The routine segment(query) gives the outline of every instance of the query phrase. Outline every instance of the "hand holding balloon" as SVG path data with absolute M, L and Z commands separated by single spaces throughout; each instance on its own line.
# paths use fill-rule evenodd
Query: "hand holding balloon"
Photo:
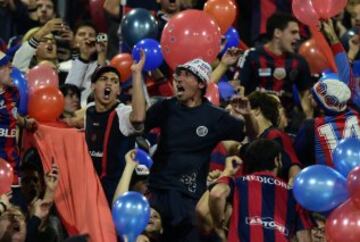
M 134 167 L 134 169 L 137 165 L 141 165 L 146 166 L 147 170 L 148 169 L 152 168 L 153 162 L 150 156 L 146 152 L 141 149 L 137 148 L 137 149 L 130 150 L 126 155 L 125 158 L 127 164 Z

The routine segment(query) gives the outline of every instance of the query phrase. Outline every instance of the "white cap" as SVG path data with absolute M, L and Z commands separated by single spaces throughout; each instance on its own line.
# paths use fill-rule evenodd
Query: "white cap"
M 212 69 L 210 65 L 206 62 L 201 59 L 194 59 L 182 65 L 178 65 L 177 68 L 178 69 L 184 69 L 188 70 L 193 74 L 203 81 L 207 83 L 211 82 L 210 81 L 210 77 L 212 72 Z
M 340 112 L 344 111 L 347 107 L 347 103 L 351 97 L 351 92 L 348 86 L 344 83 L 336 79 L 331 78 L 325 79 L 314 84 L 312 91 L 316 101 L 322 106 L 325 110 L 333 112 Z

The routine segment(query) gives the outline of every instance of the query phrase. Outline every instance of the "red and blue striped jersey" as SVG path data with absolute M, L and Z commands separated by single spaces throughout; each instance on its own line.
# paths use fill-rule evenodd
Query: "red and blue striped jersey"
M 261 47 L 249 49 L 245 53 L 239 60 L 238 66 L 240 67 L 240 80 L 242 85 L 244 85 L 246 94 L 250 93 L 258 88 L 280 93 L 283 92 L 292 93 L 292 86 L 294 83 L 300 92 L 311 87 L 311 80 L 309 67 L 304 58 L 299 55 L 290 53 L 281 55 L 276 55 L 262 45 Z
M 239 60 L 237 66 L 240 70 L 240 79 L 241 85 L 243 85 L 245 89 L 245 94 L 247 95 L 256 90 L 266 90 L 275 92 L 282 100 L 285 109 L 288 110 L 292 109 L 294 105 L 293 90 L 295 86 L 300 92 L 308 89 L 312 86 L 312 82 L 310 74 L 310 70 L 308 65 L 304 58 L 296 54 L 288 53 L 281 55 L 276 55 L 262 45 L 261 47 L 249 49 L 244 54 Z
M 289 135 L 283 131 L 279 129 L 272 126 L 267 129 L 261 134 L 259 138 L 263 138 L 268 140 L 272 140 L 278 143 L 282 148 L 282 162 L 283 166 L 281 171 L 280 174 L 281 178 L 285 179 L 286 181 L 288 178 L 288 174 L 289 170 L 293 165 L 297 165 L 301 166 L 301 164 L 298 158 L 293 145 L 293 141 Z
M 16 87 L 5 86 L 0 93 L 0 157 L 10 163 L 16 172 L 17 165 L 19 165 L 19 152 L 16 141 L 16 129 L 17 111 L 19 100 L 19 93 Z
M 327 116 L 319 117 L 314 120 L 315 144 L 315 155 L 316 163 L 321 164 L 325 164 L 329 166 L 333 166 L 332 155 L 333 150 L 335 149 L 339 141 L 345 138 L 354 137 L 360 139 L 360 117 L 359 113 L 352 109 L 348 109 L 348 110 L 342 113 L 332 116 Z
M 285 182 L 268 171 L 262 172 L 258 172 L 236 179 L 232 185 L 232 195 L 233 193 L 232 204 L 233 209 L 228 236 L 228 241 L 235 242 L 285 242 L 289 241 L 296 231 L 312 228 L 313 224 L 308 215 L 296 202 L 293 196 L 292 189 Z

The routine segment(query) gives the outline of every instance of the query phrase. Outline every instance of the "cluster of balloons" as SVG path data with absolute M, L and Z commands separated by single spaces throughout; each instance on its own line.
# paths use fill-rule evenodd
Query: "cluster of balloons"
M 24 116 L 28 114 L 40 122 L 51 122 L 56 121 L 63 111 L 64 105 L 64 99 L 62 94 L 58 89 L 58 85 L 59 81 L 57 72 L 48 64 L 40 64 L 30 69 L 26 76 L 22 74 L 20 70 L 15 67 L 13 67 L 10 75 L 13 83 L 17 88 L 20 95 L 19 110 L 19 114 Z
M 131 76 L 131 66 L 134 60 L 139 62 L 141 50 L 144 50 L 146 59 L 144 66 L 144 71 L 152 71 L 159 67 L 163 61 L 163 57 L 160 44 L 156 39 L 158 36 L 158 23 L 154 16 L 153 17 L 147 9 L 137 8 L 131 11 L 123 17 L 121 24 L 121 31 L 124 42 L 128 49 L 132 50 L 132 54 L 126 53 L 121 53 L 117 55 L 111 60 L 110 65 L 116 68 L 120 72 L 121 78 L 121 82 L 127 82 Z
M 306 168 L 299 173 L 295 179 L 293 192 L 296 200 L 305 208 L 317 212 L 331 212 L 326 221 L 326 235 L 327 241 L 338 242 L 346 241 L 351 242 L 359 241 L 360 235 L 360 143 L 359 139 L 350 137 L 346 138 L 339 142 L 334 151 L 332 156 L 335 169 L 322 165 L 314 165 Z
M 318 25 L 320 19 L 329 19 L 334 16 L 340 13 L 345 7 L 347 3 L 347 0 L 293 0 L 292 5 L 293 12 L 297 19 L 303 23 L 310 26 L 314 26 Z
M 62 94 L 58 88 L 59 84 L 58 75 L 52 66 L 44 63 L 36 66 L 29 70 L 27 74 L 28 88 L 29 92 L 28 113 L 31 117 L 35 118 L 38 122 L 55 122 L 59 118 L 63 111 L 64 107 L 64 98 Z
M 147 200 L 144 196 L 139 193 L 135 192 L 127 192 L 117 198 L 113 204 L 112 211 L 112 215 L 115 227 L 119 235 L 127 240 L 124 241 L 135 242 L 138 235 L 143 232 L 147 225 L 149 221 L 150 217 L 150 208 L 149 204 Z M 144 166 L 148 169 L 150 169 L 153 163 L 151 157 L 144 151 L 140 149 L 136 149 L 135 154 L 134 160 L 140 165 Z
M 352 242 L 359 241 L 360 235 L 360 158 L 360 154 L 359 150 L 360 146 L 360 140 L 355 138 L 346 138 L 337 145 L 333 153 L 333 161 L 336 169 L 347 178 L 347 186 L 350 198 L 334 210 L 327 219 L 326 224 L 326 237 L 329 241 L 336 242 L 345 241 Z

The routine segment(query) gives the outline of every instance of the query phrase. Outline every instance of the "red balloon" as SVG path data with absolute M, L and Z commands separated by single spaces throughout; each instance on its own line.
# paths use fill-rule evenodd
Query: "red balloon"
M 131 74 L 131 65 L 133 64 L 133 60 L 131 55 L 128 53 L 122 53 L 113 57 L 110 63 L 111 66 L 116 68 L 119 71 L 121 79 L 121 82 L 125 82 L 126 81 L 130 78 Z
M 330 64 L 325 56 L 321 51 L 317 45 L 314 39 L 310 39 L 302 44 L 299 50 L 299 54 L 303 56 L 309 64 L 311 73 L 314 74 L 318 74 L 322 72 L 326 69 L 330 69 Z
M 360 166 L 359 166 L 355 168 L 349 173 L 349 174 L 347 178 L 348 185 L 350 196 L 350 197 L 352 200 L 357 206 L 360 210 Z
M 11 185 L 13 181 L 13 169 L 10 164 L 3 159 L 0 158 L 0 195 L 1 195 L 10 191 L 11 189 Z
M 40 122 L 53 122 L 57 120 L 63 112 L 64 108 L 64 99 L 63 95 L 59 89 L 55 87 L 49 86 L 36 90 L 30 98 L 28 106 L 28 114 L 35 119 Z
M 321 19 L 328 19 L 338 14 L 346 7 L 347 1 L 348 0 L 311 0 L 314 8 L 318 15 Z
M 313 5 L 312 0 L 293 0 L 292 5 L 292 9 L 295 16 L 299 21 L 307 25 L 311 26 L 315 26 L 319 24 L 319 16 L 315 9 Z M 323 1 L 325 0 L 320 0 Z
M 220 50 L 221 36 L 220 28 L 210 15 L 202 11 L 196 10 L 187 10 L 177 14 L 170 19 L 163 30 L 161 38 L 161 45 L 164 58 L 167 63 L 173 70 L 179 65 L 196 58 L 200 58 L 210 63 L 215 60 L 216 57 Z
M 233 1 L 229 0 L 209 0 L 205 3 L 204 7 L 204 11 L 210 15 L 214 17 L 221 30 L 222 35 L 223 34 L 227 32 L 227 31 L 234 21 L 236 17 L 236 14 L 237 8 Z
M 333 211 L 327 219 L 326 222 L 325 232 L 327 241 L 334 242 L 359 242 L 360 234 L 360 209 L 355 206 L 351 199 L 345 202 Z
M 96 27 L 99 32 L 102 32 L 107 33 L 107 23 L 105 17 L 103 5 L 104 4 L 104 0 L 90 0 L 89 2 L 90 8 L 90 12 L 91 18 Z
M 27 77 L 29 90 L 29 94 L 32 95 L 34 91 L 40 88 L 50 86 L 58 87 L 59 80 L 58 75 L 54 69 L 50 66 L 46 64 L 42 64 L 36 66 L 29 70 Z
M 218 88 L 217 84 L 212 82 L 213 83 L 208 84 L 205 96 L 208 100 L 216 106 L 219 106 L 220 104 L 220 97 Z

